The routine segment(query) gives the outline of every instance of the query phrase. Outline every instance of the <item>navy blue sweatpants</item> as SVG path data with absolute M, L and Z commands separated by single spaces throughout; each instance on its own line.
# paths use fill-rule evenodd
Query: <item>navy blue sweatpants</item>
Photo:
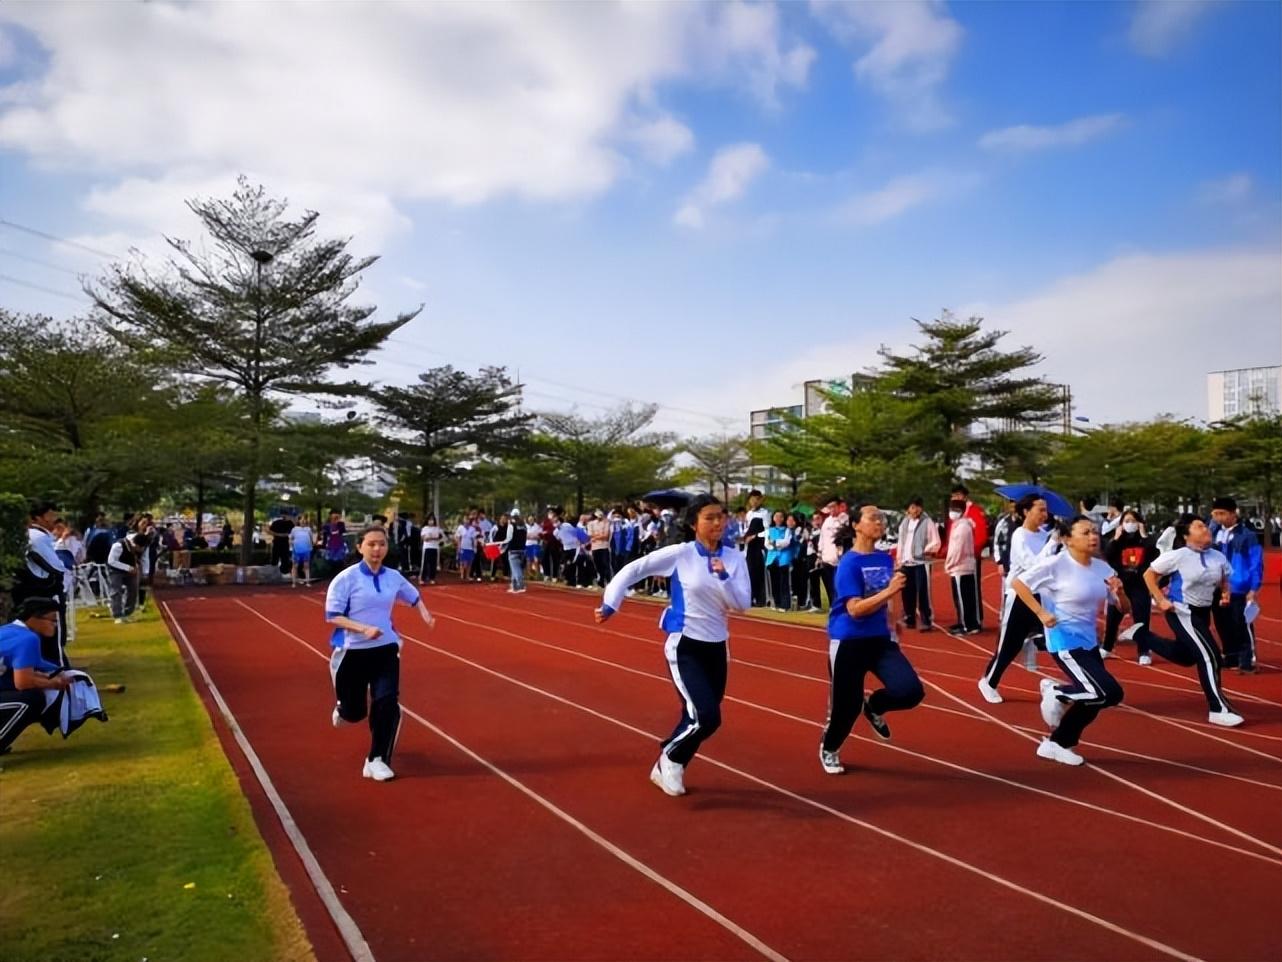
M 664 647 L 670 671 L 682 703 L 682 714 L 672 734 L 661 743 L 662 750 L 670 760 L 684 766 L 688 765 L 701 745 L 721 726 L 721 704 L 726 688 L 728 669 L 728 650 L 725 642 L 706 642 L 675 633 L 669 636 Z
M 399 646 L 394 643 L 363 649 L 338 648 L 331 655 L 331 675 L 334 685 L 339 716 L 347 722 L 360 722 L 368 714 L 371 733 L 371 746 L 367 760 L 379 758 L 389 765 L 401 721 L 399 702 Z
M 1098 715 L 1101 710 L 1121 703 L 1125 694 L 1121 686 L 1105 668 L 1100 648 L 1088 648 L 1051 652 L 1052 656 L 1070 680 L 1070 684 L 1057 686 L 1057 699 L 1069 705 L 1058 726 L 1050 735 L 1050 740 L 1063 747 L 1071 749 L 1077 745 L 1084 730 Z
M 896 643 L 888 636 L 839 640 L 830 639 L 829 670 L 831 681 L 829 710 L 822 741 L 824 751 L 838 751 L 852 729 L 864 706 L 864 679 L 870 671 L 885 686 L 870 694 L 867 704 L 868 710 L 878 714 L 915 707 L 924 697 L 924 689 L 915 671 Z

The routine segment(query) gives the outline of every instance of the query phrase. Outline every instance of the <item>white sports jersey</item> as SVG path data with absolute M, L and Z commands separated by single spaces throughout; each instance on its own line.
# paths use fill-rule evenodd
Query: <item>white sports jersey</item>
M 1219 550 L 1211 548 L 1198 552 L 1186 546 L 1161 555 L 1151 563 L 1150 569 L 1161 575 L 1172 575 L 1169 594 L 1171 602 L 1180 602 L 1197 607 L 1209 607 L 1212 603 L 1215 589 L 1221 585 L 1231 572 L 1229 562 Z
M 713 554 L 696 541 L 659 549 L 626 565 L 611 581 L 604 591 L 603 607 L 613 613 L 623 604 L 628 587 L 648 577 L 670 577 L 670 604 L 660 619 L 660 626 L 670 634 L 682 634 L 692 639 L 711 642 L 725 641 L 729 635 L 727 617 L 729 611 L 745 611 L 751 603 L 751 588 L 744 556 L 735 550 L 720 548 Z M 715 574 L 711 566 L 714 556 L 724 564 L 725 574 Z

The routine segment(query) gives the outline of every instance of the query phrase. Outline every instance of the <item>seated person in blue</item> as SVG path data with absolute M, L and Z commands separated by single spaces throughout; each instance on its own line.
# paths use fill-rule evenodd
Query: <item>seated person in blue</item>
M 58 629 L 59 607 L 57 601 L 42 597 L 29 597 L 16 608 L 14 622 L 0 627 L 0 754 L 5 754 L 22 731 L 40 718 L 46 707 L 45 689 L 64 690 L 72 684 L 72 678 L 69 674 L 50 675 L 61 668 L 41 657 L 41 638 L 53 637 Z

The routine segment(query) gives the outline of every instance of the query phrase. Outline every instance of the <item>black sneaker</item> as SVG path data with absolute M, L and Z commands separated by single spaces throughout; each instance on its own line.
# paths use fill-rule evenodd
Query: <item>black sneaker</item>
M 923 632 L 933 632 L 935 629 L 932 623 L 924 623 L 920 629 Z
M 959 623 L 950 625 L 946 630 L 950 633 L 957 634 L 962 634 L 966 632 L 966 625 Z
M 908 620 L 906 619 L 903 623 L 906 628 L 912 629 L 916 629 L 917 626 L 915 620 Z
M 891 732 L 883 716 L 871 711 L 866 704 L 863 710 L 864 715 L 877 735 L 884 740 L 889 741 L 891 737 Z

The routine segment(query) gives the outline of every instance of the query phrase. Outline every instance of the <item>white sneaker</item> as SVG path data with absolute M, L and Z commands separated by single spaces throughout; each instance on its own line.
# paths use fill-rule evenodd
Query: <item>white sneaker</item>
M 1140 629 L 1144 627 L 1145 623 L 1139 622 L 1133 624 L 1118 634 L 1118 640 L 1127 641 L 1132 641 Z
M 1070 749 L 1062 747 L 1049 739 L 1044 739 L 1037 748 L 1036 753 L 1038 757 L 1058 762 L 1065 765 L 1078 766 L 1084 764 L 1084 758 Z
M 1152 657 L 1148 654 L 1139 655 L 1138 664 L 1142 666 L 1148 666 L 1152 665 Z
M 1213 724 L 1225 727 L 1235 727 L 1244 724 L 1244 718 L 1236 713 L 1228 711 L 1208 713 L 1208 721 Z
M 839 753 L 835 751 L 830 752 L 823 749 L 821 744 L 819 748 L 819 758 L 824 772 L 831 775 L 839 775 L 844 773 L 845 769 L 839 758 Z
M 1101 659 L 1112 659 L 1117 657 L 1113 651 L 1108 649 L 1101 648 L 1100 651 Z
M 367 778 L 371 778 L 377 781 L 386 781 L 394 778 L 394 773 L 386 763 L 380 757 L 372 760 L 367 760 L 364 764 L 363 773 L 363 777 Z
M 685 794 L 683 779 L 684 767 L 673 761 L 662 751 L 650 774 L 651 781 L 669 796 L 680 796 Z
M 354 724 L 341 717 L 337 705 L 333 710 L 331 718 L 334 729 L 347 725 Z
M 991 704 L 1001 704 L 1004 700 L 1000 693 L 987 682 L 985 678 L 980 678 L 977 684 L 978 689 L 985 700 Z
M 1057 728 L 1066 710 L 1066 706 L 1058 701 L 1056 688 L 1054 682 L 1047 677 L 1040 680 L 1041 701 L 1040 708 L 1043 719 L 1049 729 L 1053 730 Z M 1079 761 L 1071 764 L 1081 764 Z
M 114 621 L 115 624 L 122 624 L 124 623 L 124 619 L 122 618 L 115 618 Z

